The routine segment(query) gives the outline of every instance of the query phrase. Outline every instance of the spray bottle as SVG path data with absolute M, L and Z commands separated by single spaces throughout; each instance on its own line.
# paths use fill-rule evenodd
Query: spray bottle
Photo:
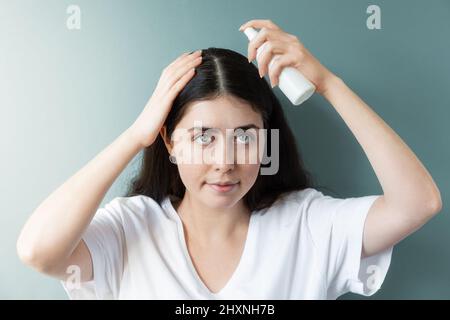
M 305 101 L 312 96 L 316 88 L 309 80 L 294 67 L 284 67 L 279 76 L 279 83 L 278 85 L 282 92 L 287 96 L 291 103 L 295 105 L 299 105 Z M 249 27 L 244 30 L 245 34 L 250 42 L 258 33 L 253 27 Z M 265 43 L 257 49 L 257 59 L 264 49 L 264 48 L 267 43 Z M 270 62 L 268 66 L 269 71 L 274 61 L 275 55 Z

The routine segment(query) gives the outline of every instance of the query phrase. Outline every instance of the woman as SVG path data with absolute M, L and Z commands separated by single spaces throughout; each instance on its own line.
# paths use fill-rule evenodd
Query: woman
M 230 50 L 213 48 L 182 55 L 165 68 L 151 98 L 135 122 L 110 145 L 55 191 L 35 210 L 23 228 L 17 244 L 18 253 L 23 262 L 42 272 L 60 279 L 71 298 L 128 299 L 335 299 L 348 291 L 371 296 L 381 285 L 389 267 L 393 246 L 423 225 L 441 209 L 440 193 L 431 176 L 414 154 L 387 124 L 380 118 L 338 77 L 317 61 L 295 36 L 286 33 L 269 20 L 252 20 L 240 27 L 241 31 L 248 27 L 260 28 L 261 32 L 248 45 L 248 61 L 255 59 L 257 48 L 268 41 L 267 49 L 258 60 L 258 70 L 241 55 Z M 315 189 L 296 150 L 296 144 L 278 101 L 263 78 L 268 71 L 272 86 L 277 84 L 280 71 L 287 66 L 296 67 L 310 80 L 341 116 L 365 151 L 383 189 L 383 194 L 344 199 L 332 198 Z M 110 186 L 130 161 L 143 149 L 144 154 L 142 167 L 127 196 L 116 198 L 102 208 L 98 207 Z M 271 157 L 280 163 L 271 174 L 261 174 L 264 167 L 260 157 L 254 162 L 236 160 L 242 153 L 230 156 L 230 147 L 261 155 L 261 145 L 272 151 Z M 268 64 L 275 53 L 278 57 L 269 72 Z M 258 135 L 263 130 L 276 131 L 276 135 Z M 213 161 L 205 161 L 205 155 L 214 155 Z

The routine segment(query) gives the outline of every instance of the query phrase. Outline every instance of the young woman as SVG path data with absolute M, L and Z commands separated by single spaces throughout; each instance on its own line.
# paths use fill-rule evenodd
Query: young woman
M 388 270 L 394 245 L 419 228 L 441 210 L 440 192 L 427 170 L 397 134 L 336 75 L 319 63 L 295 36 L 286 33 L 270 20 L 251 20 L 239 29 L 251 26 L 262 30 L 248 46 L 248 59 L 231 50 L 213 48 L 182 55 L 165 68 L 151 98 L 135 122 L 110 145 L 42 202 L 25 224 L 17 242 L 18 253 L 23 262 L 44 273 L 60 279 L 71 298 L 128 299 L 335 299 L 348 291 L 369 296 L 378 290 Z M 277 99 L 263 77 L 268 71 L 268 64 L 274 54 L 279 55 L 269 73 L 271 85 L 275 85 L 284 66 L 294 66 L 316 85 L 318 93 L 324 96 L 342 117 L 364 150 L 382 186 L 383 194 L 341 199 L 325 195 L 316 189 L 297 152 L 296 143 Z M 100 204 L 110 186 L 127 165 L 143 149 L 143 165 L 127 196 L 116 198 L 100 209 Z M 260 145 L 248 142 L 256 140 L 272 150 L 278 165 L 273 174 L 259 174 L 268 164 L 239 162 L 228 154 L 227 147 L 240 148 L 249 153 L 260 149 Z M 252 64 L 256 51 L 266 41 L 267 49 L 258 60 L 258 69 Z M 257 135 L 262 130 L 278 130 L 278 139 Z M 213 162 L 198 161 L 207 153 L 216 155 Z

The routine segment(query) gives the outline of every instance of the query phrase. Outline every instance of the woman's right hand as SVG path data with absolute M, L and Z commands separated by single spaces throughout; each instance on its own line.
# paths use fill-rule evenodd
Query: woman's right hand
M 164 69 L 161 75 L 156 88 L 144 109 L 130 128 L 134 138 L 138 139 L 138 143 L 144 148 L 150 146 L 156 139 L 163 125 L 176 97 L 185 86 L 195 73 L 195 69 L 202 61 L 201 49 L 190 54 L 185 52 Z

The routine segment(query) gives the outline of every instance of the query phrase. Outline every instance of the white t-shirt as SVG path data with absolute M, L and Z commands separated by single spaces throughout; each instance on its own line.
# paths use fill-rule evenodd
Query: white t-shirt
M 202 281 L 194 267 L 186 246 L 182 222 L 168 196 L 161 205 L 148 196 L 117 197 L 98 210 L 83 236 L 92 256 L 94 277 L 92 281 L 84 282 L 77 289 L 75 283 L 60 281 L 71 299 L 335 299 L 344 293 L 351 292 L 367 296 L 374 294 L 383 282 L 390 264 L 393 247 L 375 255 L 361 259 L 363 231 L 366 216 L 377 195 L 342 199 L 330 197 L 312 187 L 299 191 L 294 191 L 279 199 L 269 208 L 253 212 L 250 219 L 249 228 L 243 252 L 237 267 L 225 286 L 218 293 L 212 293 Z

